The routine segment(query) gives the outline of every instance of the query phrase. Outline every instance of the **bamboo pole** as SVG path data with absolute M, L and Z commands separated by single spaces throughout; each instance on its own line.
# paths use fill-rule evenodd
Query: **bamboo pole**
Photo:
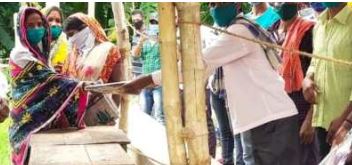
M 178 70 L 176 53 L 177 51 L 176 33 L 175 18 L 175 7 L 173 3 L 169 2 L 163 2 L 158 4 L 160 37 L 160 48 L 162 72 L 163 96 L 163 105 L 166 122 L 166 126 L 168 143 L 169 154 L 170 160 L 170 164 L 175 165 L 182 165 L 187 164 L 186 154 L 184 141 L 181 135 L 183 129 L 181 117 L 181 106 L 179 88 Z
M 186 131 L 188 134 L 187 143 L 189 159 L 189 164 L 194 165 L 203 165 L 210 164 L 210 161 L 208 145 L 208 137 L 205 102 L 205 95 L 204 72 L 204 65 L 201 58 L 201 46 L 200 29 L 198 25 L 194 24 L 180 24 L 181 46 L 182 62 L 182 66 L 184 85 L 185 116 Z M 180 2 L 176 4 L 178 12 L 178 17 L 180 22 L 200 22 L 200 5 L 196 2 Z
M 95 18 L 95 2 L 90 2 L 89 0 L 88 5 L 88 16 Z
M 46 3 L 45 1 L 45 6 L 48 7 L 54 6 L 59 7 L 60 7 L 60 2 L 58 1 L 47 1 Z
M 122 2 L 112 2 L 112 7 L 115 23 L 117 34 L 117 39 L 118 43 L 117 43 L 124 61 L 123 60 L 124 66 L 124 72 L 123 70 L 124 76 L 124 80 L 130 80 L 131 78 L 130 63 L 129 61 L 130 57 L 130 48 L 129 37 L 127 27 L 125 23 L 125 16 L 123 4 Z M 127 133 L 128 123 L 128 111 L 129 107 L 130 99 L 128 95 L 122 95 L 121 98 L 120 109 L 120 113 L 119 128 L 123 130 L 126 134 Z

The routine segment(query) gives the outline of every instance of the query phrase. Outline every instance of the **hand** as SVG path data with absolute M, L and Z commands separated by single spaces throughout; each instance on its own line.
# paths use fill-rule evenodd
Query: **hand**
M 330 124 L 327 136 L 327 139 L 326 139 L 329 144 L 332 144 L 333 139 L 337 131 L 341 126 L 344 120 L 343 118 L 339 117 L 337 118 L 330 123 L 332 124 Z
M 131 81 L 121 86 L 120 89 L 121 90 L 123 94 L 129 94 L 138 95 L 141 91 L 142 90 L 137 88 L 138 85 L 136 81 Z
M 146 35 L 146 33 L 142 33 L 140 36 L 139 42 L 142 44 L 143 42 L 144 44 L 144 40 L 145 42 L 148 38 Z
M 61 73 L 63 69 L 63 64 L 60 63 L 60 64 L 55 65 L 54 68 L 56 72 L 57 73 Z
M 349 153 L 345 162 L 345 165 L 352 165 L 352 151 L 349 152 L 351 153 Z
M 310 103 L 312 104 L 316 104 L 316 97 L 319 92 L 319 90 L 317 86 L 311 78 L 307 77 L 303 80 L 302 84 L 303 92 L 303 93 L 305 100 L 306 100 Z
M 313 142 L 315 134 L 315 131 L 314 127 L 312 127 L 311 121 L 307 119 L 305 119 L 300 129 L 300 133 L 299 131 L 301 142 L 302 140 L 302 144 L 311 144 Z
M 83 81 L 81 88 L 83 91 L 86 91 L 85 87 L 89 85 L 101 84 L 103 82 L 99 81 Z
M 121 86 L 120 89 L 123 92 L 121 93 L 130 94 L 139 94 L 142 89 L 150 86 L 154 85 L 153 80 L 151 75 L 143 75 Z
M 0 123 L 2 123 L 9 115 L 9 109 L 7 105 L 5 100 L 1 98 L 0 99 Z
M 340 144 L 344 139 L 349 130 L 350 129 L 347 129 L 343 126 L 341 126 L 336 133 L 333 140 L 332 147 L 333 147 Z

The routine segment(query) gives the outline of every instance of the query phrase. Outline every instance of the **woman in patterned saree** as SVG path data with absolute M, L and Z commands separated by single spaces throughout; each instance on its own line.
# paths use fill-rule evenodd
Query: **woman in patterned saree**
M 69 56 L 64 64 L 63 70 L 63 74 L 68 75 L 76 79 L 87 81 L 102 81 L 103 83 L 120 81 L 123 74 L 121 69 L 123 65 L 121 56 L 117 47 L 108 40 L 106 35 L 100 24 L 94 19 L 82 13 L 77 13 L 68 17 L 64 24 L 64 31 L 68 37 L 70 53 L 69 51 Z M 89 102 L 86 115 L 85 116 L 85 121 L 88 126 L 97 125 L 114 125 L 117 118 L 117 107 L 120 98 L 116 95 L 113 96 L 94 93 L 89 95 Z
M 9 137 L 12 149 L 12 162 L 16 165 L 23 165 L 28 155 L 29 147 L 29 142 L 31 135 L 44 128 L 51 128 L 74 127 L 82 128 L 85 126 L 83 121 L 87 100 L 86 94 L 82 89 L 83 82 L 80 82 L 56 73 L 48 65 L 50 46 L 50 29 L 47 21 L 40 11 L 34 8 L 23 8 L 18 15 L 18 24 L 16 25 L 20 42 L 11 52 L 10 57 L 10 68 L 11 82 L 10 105 L 11 113 L 10 111 L 11 122 L 9 130 Z

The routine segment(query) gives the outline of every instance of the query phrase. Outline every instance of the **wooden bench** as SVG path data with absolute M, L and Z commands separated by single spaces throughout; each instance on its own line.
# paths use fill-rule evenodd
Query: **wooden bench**
M 131 165 L 135 164 L 126 152 L 127 145 L 130 141 L 123 132 L 115 127 L 109 126 L 99 126 L 95 127 L 89 127 L 79 130 L 73 128 L 67 129 L 52 130 L 38 133 L 32 136 L 31 143 L 31 151 L 29 165 L 108 165 Z

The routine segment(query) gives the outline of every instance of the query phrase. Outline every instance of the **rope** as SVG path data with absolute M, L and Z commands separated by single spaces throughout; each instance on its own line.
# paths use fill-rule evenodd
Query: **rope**
M 203 24 L 203 25 L 204 26 L 216 31 L 232 36 L 246 40 L 252 42 L 260 44 L 265 46 L 271 48 L 279 49 L 283 51 L 287 51 L 291 53 L 298 53 L 299 55 L 323 60 L 339 64 L 342 64 L 347 66 L 352 67 L 352 62 L 334 58 L 329 57 L 325 56 L 318 55 L 306 52 L 291 48 L 292 49 L 283 48 L 282 46 L 264 41 L 257 39 L 250 38 L 237 34 L 229 32 L 226 30 Z M 145 37 L 149 38 L 149 36 L 145 34 L 141 33 L 137 30 L 127 21 L 127 25 L 133 29 L 136 33 L 144 36 Z M 183 21 L 178 23 L 183 24 L 194 24 L 200 26 L 202 25 L 201 23 Z
M 315 58 L 328 61 L 331 62 L 347 65 L 347 66 L 352 67 L 352 62 L 324 56 L 313 54 L 295 49 L 292 48 L 292 49 L 283 48 L 282 46 L 275 44 L 259 40 L 246 37 L 233 33 L 229 32 L 226 30 L 225 30 L 207 25 L 202 25 L 204 26 L 222 33 L 230 35 L 236 37 L 252 42 L 257 43 L 261 45 L 267 46 L 267 47 L 279 49 L 283 51 L 287 51 L 293 53 L 297 53 L 301 55 L 301 56 L 305 56 L 313 58 Z M 201 25 L 203 24 L 192 22 L 180 22 L 178 23 L 191 24 Z

